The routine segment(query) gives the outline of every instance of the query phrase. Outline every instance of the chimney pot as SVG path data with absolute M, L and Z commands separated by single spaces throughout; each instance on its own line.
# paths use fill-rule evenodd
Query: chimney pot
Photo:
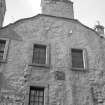
M 104 26 L 103 26 L 99 24 L 95 26 L 95 30 L 98 34 L 103 35 L 104 35 Z

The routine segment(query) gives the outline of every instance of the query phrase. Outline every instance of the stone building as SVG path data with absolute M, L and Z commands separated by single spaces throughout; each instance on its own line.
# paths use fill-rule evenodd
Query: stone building
M 2 27 L 3 22 L 5 14 L 6 8 L 5 0 L 0 0 L 0 27 Z
M 73 3 L 69 0 L 42 0 L 41 3 L 42 9 L 42 13 L 30 18 L 20 20 L 14 23 L 2 28 L 0 31 L 0 105 L 104 105 L 105 103 L 105 44 L 104 31 L 104 27 L 98 24 L 94 30 L 84 25 L 76 19 L 74 19 L 73 7 Z

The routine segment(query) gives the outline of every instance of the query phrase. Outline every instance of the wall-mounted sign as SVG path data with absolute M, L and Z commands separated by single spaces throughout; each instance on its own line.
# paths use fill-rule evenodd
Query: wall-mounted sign
M 61 71 L 55 71 L 55 79 L 58 80 L 65 80 L 65 72 Z

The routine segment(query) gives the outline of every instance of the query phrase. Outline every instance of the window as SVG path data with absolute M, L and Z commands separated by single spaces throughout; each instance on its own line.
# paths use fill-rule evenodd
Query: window
M 49 49 L 48 45 L 38 44 L 34 44 L 33 49 L 33 55 L 32 64 L 39 66 L 48 66 L 49 64 Z
M 44 105 L 44 88 L 42 87 L 32 87 L 31 85 L 30 90 L 29 101 L 29 105 Z
M 72 68 L 75 69 L 86 69 L 86 63 L 85 60 L 86 62 L 85 54 L 85 50 L 81 49 L 71 49 L 72 63 Z
M 0 40 L 0 60 L 3 60 L 4 51 L 6 43 L 6 40 Z
M 5 39 L 0 39 L 0 62 L 2 62 L 6 60 L 7 51 L 8 47 L 9 40 Z

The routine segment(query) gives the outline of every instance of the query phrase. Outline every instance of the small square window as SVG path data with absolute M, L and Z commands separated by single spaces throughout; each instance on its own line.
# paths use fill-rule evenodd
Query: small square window
M 32 64 L 38 66 L 48 66 L 49 64 L 49 49 L 48 45 L 38 44 L 34 44 L 33 49 L 33 53 Z
M 4 62 L 6 59 L 8 47 L 9 40 L 5 39 L 0 39 L 0 62 Z
M 85 50 L 81 49 L 71 49 L 72 63 L 72 68 L 75 69 L 81 70 L 86 69 L 86 63 Z

